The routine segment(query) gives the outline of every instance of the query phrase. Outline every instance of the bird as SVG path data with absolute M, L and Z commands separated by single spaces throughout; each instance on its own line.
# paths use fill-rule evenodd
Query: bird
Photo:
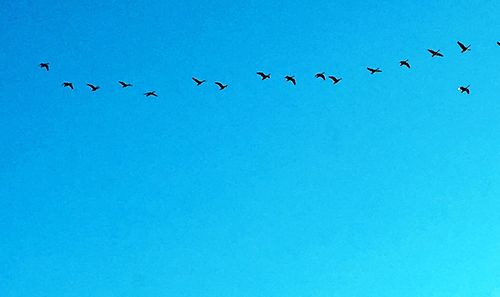
M 296 85 L 296 81 L 294 76 L 290 76 L 289 75 L 285 76 L 285 80 L 288 81 L 289 81 L 295 85 Z
M 197 85 L 198 86 L 199 86 L 205 82 L 207 80 L 200 80 L 194 77 L 192 77 L 192 79 Z
M 472 45 L 465 46 L 462 42 L 458 41 L 457 42 L 458 46 L 461 48 L 461 52 L 464 53 L 468 51 L 470 51 L 470 46 Z
M 400 64 L 400 66 L 405 66 L 409 69 L 411 67 L 408 61 L 409 61 L 408 58 L 407 60 L 403 60 L 399 62 Z
M 335 84 L 339 83 L 342 79 L 343 78 L 337 78 L 334 76 L 329 76 L 327 77 L 333 81 L 333 84 Z
M 443 57 L 443 54 L 440 53 L 440 50 L 434 51 L 436 50 L 428 49 L 428 52 L 431 53 L 432 57 L 438 56 L 439 57 Z
M 269 79 L 271 78 L 271 74 L 266 74 L 263 72 L 256 72 L 257 75 L 261 76 L 262 80 Z
M 225 85 L 220 82 L 215 82 L 215 83 L 219 88 L 219 90 L 223 90 L 229 86 L 227 85 Z
M 497 41 L 497 45 L 500 46 L 500 41 Z
M 100 90 L 100 86 L 96 86 L 92 84 L 88 83 L 87 82 L 87 86 L 88 86 L 90 87 L 92 92 L 94 92 L 98 90 L 99 88 Z
M 374 69 L 374 68 L 367 67 L 367 70 L 372 74 L 379 73 L 383 71 L 378 68 Z
M 457 89 L 460 90 L 461 93 L 465 93 L 464 92 L 468 94 L 470 94 L 470 88 L 469 90 L 470 85 L 469 85 L 465 87 L 463 86 L 461 86 Z
M 156 97 L 158 97 L 157 93 L 156 95 L 156 91 L 149 91 L 143 94 L 147 97 L 153 96 Z
M 45 68 L 47 72 L 48 70 L 49 72 L 49 63 L 40 63 L 39 66 L 41 68 Z
M 320 78 L 324 80 L 326 79 L 325 74 L 325 72 L 320 72 L 322 73 L 317 73 L 315 76 L 315 78 Z
M 73 90 L 74 88 L 72 83 L 70 82 L 63 82 L 62 86 L 65 87 L 67 87 Z
M 121 88 L 131 87 L 132 85 L 132 84 L 121 81 L 118 81 L 118 83 L 123 87 Z

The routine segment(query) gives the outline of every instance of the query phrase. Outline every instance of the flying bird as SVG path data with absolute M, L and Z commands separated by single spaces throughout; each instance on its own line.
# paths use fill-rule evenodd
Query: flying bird
M 325 74 L 325 72 L 320 72 L 322 73 L 317 73 L 315 76 L 315 78 L 320 78 L 324 80 L 326 79 Z
M 266 74 L 263 72 L 257 72 L 256 74 L 260 76 L 262 80 L 269 79 L 271 78 L 271 74 Z
M 73 90 L 74 88 L 72 83 L 70 82 L 63 82 L 62 86 L 65 87 L 67 87 Z
M 408 68 L 409 69 L 411 67 L 408 61 L 409 61 L 408 58 L 407 60 L 403 60 L 399 62 L 400 64 L 400 66 L 404 66 Z
M 291 76 L 287 75 L 286 77 L 285 75 L 285 80 L 288 81 L 289 81 L 295 85 L 296 85 L 296 81 L 294 77 L 295 76 Z
M 215 82 L 215 83 L 219 88 L 219 90 L 223 90 L 229 86 L 227 85 L 225 85 L 220 82 Z
M 464 92 L 468 94 L 470 94 L 470 88 L 469 90 L 470 85 L 469 85 L 465 87 L 464 86 L 460 86 L 459 89 L 461 93 L 465 93 Z
M 157 93 L 156 95 L 156 91 L 149 91 L 143 94 L 147 97 L 153 96 L 156 97 L 158 97 Z
M 500 41 L 497 41 L 497 45 L 500 46 Z
M 192 79 L 197 85 L 198 86 L 199 86 L 205 82 L 207 80 L 200 80 L 194 77 L 192 77 Z
M 378 68 L 374 69 L 374 68 L 367 67 L 367 70 L 372 74 L 379 73 L 383 71 Z
M 428 52 L 431 53 L 432 57 L 438 56 L 439 57 L 444 57 L 443 54 L 440 53 L 440 50 L 434 51 L 436 50 L 428 49 Z
M 458 41 L 457 42 L 457 43 L 460 48 L 462 53 L 464 53 L 468 51 L 470 51 L 470 49 L 471 45 L 465 46 L 462 42 Z
M 92 92 L 94 92 L 98 90 L 99 88 L 100 90 L 100 86 L 96 86 L 92 84 L 88 83 L 87 82 L 87 86 L 90 87 Z
M 40 63 L 39 66 L 41 68 L 45 68 L 47 72 L 48 70 L 49 72 L 49 63 Z
M 333 84 L 335 84 L 339 83 L 342 79 L 343 78 L 337 78 L 334 76 L 329 76 L 327 77 L 333 81 Z
M 132 84 L 121 81 L 118 81 L 118 83 L 123 87 L 121 88 L 131 87 L 132 85 Z

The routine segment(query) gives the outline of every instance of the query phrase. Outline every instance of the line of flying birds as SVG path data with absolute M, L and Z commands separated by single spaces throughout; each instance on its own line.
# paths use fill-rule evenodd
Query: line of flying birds
M 323 72 L 315 74 L 315 78 L 326 80 L 327 78 L 331 80 L 334 85 L 339 83 L 342 79 L 341 77 L 337 77 L 332 75 L 326 76 L 324 71 Z M 457 40 L 457 44 L 463 54 L 470 51 L 471 44 L 467 46 L 463 43 Z M 444 57 L 440 50 L 426 49 L 433 57 Z M 261 77 L 261 80 L 271 79 L 271 73 L 267 74 L 263 72 L 256 72 L 257 75 Z M 462 93 L 470 94 L 470 85 L 465 86 L 461 86 L 457 89 Z M 284 79 L 294 85 L 297 83 L 295 77 L 287 74 Z M 146 91 L 143 96 L 150 97 L 158 97 L 157 91 Z M 411 66 L 408 59 L 399 61 L 401 67 L 411 68 Z M 372 74 L 380 73 L 383 71 L 379 68 L 375 68 L 367 67 L 367 70 Z M 89 87 L 92 92 L 98 91 L 101 87 L 90 83 L 85 84 Z M 227 88 L 229 84 L 224 84 L 218 81 L 214 82 L 221 91 Z M 198 87 L 206 82 L 206 80 L 201 80 L 195 77 L 191 77 Z M 62 86 L 73 90 L 74 86 L 72 82 L 63 82 Z M 122 81 L 118 81 L 122 88 L 132 87 L 132 84 Z M 39 66 L 49 71 L 50 67 L 48 62 L 40 63 Z M 500 46 L 500 42 L 496 41 L 497 45 Z

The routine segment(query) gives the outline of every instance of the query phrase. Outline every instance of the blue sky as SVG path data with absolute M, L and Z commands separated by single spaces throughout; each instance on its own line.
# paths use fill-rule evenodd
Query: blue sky
M 241 297 L 419 296 L 500 296 L 500 155 L 498 81 L 500 61 L 499 1 L 335 1 L 307 4 L 303 1 L 142 1 L 18 1 L 1 4 L 0 100 L 0 296 L 12 297 L 31 296 L 102 297 L 118 296 Z M 344 78 L 338 85 L 316 80 L 313 75 L 321 70 Z M 472 51 L 461 55 L 455 41 L 472 44 Z M 431 58 L 426 48 L 442 49 L 445 58 Z M 141 93 L 155 89 L 161 97 L 150 101 Z M 458 93 L 457 87 L 471 83 L 471 96 Z M 208 84 L 195 88 L 190 76 L 209 80 Z M 273 79 L 261 82 L 254 72 L 270 72 Z M 399 68 L 400 59 L 410 59 L 412 70 Z M 296 75 L 296 87 L 283 80 L 284 74 Z M 371 76 L 365 67 L 382 67 L 383 73 Z M 60 86 L 63 81 L 73 81 L 76 88 L 73 92 Z M 230 85 L 221 93 L 212 82 L 218 80 Z M 84 84 L 96 83 L 103 88 L 92 94 Z M 132 82 L 135 87 L 121 90 L 117 80 Z M 50 72 L 38 68 L 39 62 L 51 62 Z

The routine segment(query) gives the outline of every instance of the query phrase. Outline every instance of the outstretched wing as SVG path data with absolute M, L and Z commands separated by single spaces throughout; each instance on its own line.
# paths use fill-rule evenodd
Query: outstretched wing
M 463 51 L 467 50 L 467 48 L 464 44 L 459 41 L 457 41 L 457 43 L 462 50 Z

